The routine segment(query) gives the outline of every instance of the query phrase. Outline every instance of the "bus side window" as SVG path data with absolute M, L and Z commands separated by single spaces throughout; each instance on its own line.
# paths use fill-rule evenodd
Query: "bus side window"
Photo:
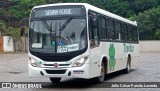
M 114 33 L 114 23 L 113 19 L 109 18 L 107 18 L 107 36 L 109 40 L 114 40 L 115 39 L 114 36 L 115 36 Z
M 107 35 L 106 22 L 106 18 L 105 17 L 100 15 L 98 18 L 98 26 L 99 36 L 101 40 L 106 40 L 107 38 L 106 39 Z
M 122 40 L 121 39 L 121 26 L 120 22 L 115 20 L 114 24 L 115 26 L 115 39 L 118 41 Z
M 133 26 L 129 25 L 128 28 L 128 39 L 130 42 L 134 42 L 134 38 L 132 37 L 134 37 L 134 33 Z
M 95 15 L 91 15 L 90 13 L 89 18 L 89 26 L 90 40 L 90 46 L 91 48 L 99 45 L 99 41 L 98 28 L 98 24 L 97 19 Z
M 123 23 L 122 24 L 122 36 L 121 37 L 123 41 L 127 41 L 127 36 L 128 28 L 127 24 Z
M 137 27 L 133 27 L 134 33 L 134 42 L 138 42 L 138 31 Z

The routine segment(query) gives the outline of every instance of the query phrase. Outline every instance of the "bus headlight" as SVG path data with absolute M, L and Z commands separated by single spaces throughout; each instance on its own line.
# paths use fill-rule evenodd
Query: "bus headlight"
M 84 64 L 87 60 L 89 57 L 90 56 L 86 56 L 82 57 L 75 62 L 73 66 L 75 67 L 79 67 L 83 65 L 84 65 Z
M 30 57 L 29 58 L 29 63 L 34 67 L 40 67 L 40 64 L 34 59 Z

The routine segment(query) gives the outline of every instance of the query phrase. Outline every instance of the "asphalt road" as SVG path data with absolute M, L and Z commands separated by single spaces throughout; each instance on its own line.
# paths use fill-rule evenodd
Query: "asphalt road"
M 28 61 L 27 59 L 28 57 L 26 53 L 20 53 L 12 54 L 14 53 L 6 54 L 0 54 L 0 82 L 49 82 L 47 83 L 43 83 L 42 86 L 46 88 L 38 89 L 0 89 L 0 90 L 5 91 L 11 90 L 14 91 L 20 90 L 27 91 L 29 90 L 34 91 L 57 91 L 62 90 L 67 91 L 65 90 L 72 91 L 77 91 L 81 90 L 90 91 L 90 90 L 95 91 L 157 91 L 160 89 L 154 88 L 105 88 L 105 87 L 108 83 L 109 82 L 160 82 L 160 53 L 155 53 L 151 52 L 149 53 L 141 53 L 140 55 L 140 59 L 136 67 L 133 68 L 129 74 L 124 74 L 123 71 L 116 72 L 109 75 L 107 77 L 104 83 L 98 84 L 93 83 L 92 80 L 76 79 L 63 79 L 61 84 L 57 84 L 57 85 L 51 83 L 49 79 L 47 78 L 29 78 L 28 76 L 28 72 L 27 65 Z

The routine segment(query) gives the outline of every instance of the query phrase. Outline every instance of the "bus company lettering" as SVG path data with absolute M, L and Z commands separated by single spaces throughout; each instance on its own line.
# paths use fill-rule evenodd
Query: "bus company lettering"
M 128 44 L 124 44 L 124 52 L 127 52 L 125 53 L 129 52 L 133 52 L 134 50 L 134 46 L 133 46 L 130 44 L 126 45 Z
M 48 15 L 68 15 L 72 14 L 71 9 L 55 9 L 53 10 L 45 10 L 45 14 Z

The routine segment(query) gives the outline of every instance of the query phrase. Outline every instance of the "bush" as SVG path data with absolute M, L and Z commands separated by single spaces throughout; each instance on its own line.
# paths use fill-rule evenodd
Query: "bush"
M 6 32 L 6 35 L 11 36 L 12 36 L 14 40 L 16 40 L 20 38 L 21 37 L 20 34 L 20 28 L 17 28 L 9 27 Z

